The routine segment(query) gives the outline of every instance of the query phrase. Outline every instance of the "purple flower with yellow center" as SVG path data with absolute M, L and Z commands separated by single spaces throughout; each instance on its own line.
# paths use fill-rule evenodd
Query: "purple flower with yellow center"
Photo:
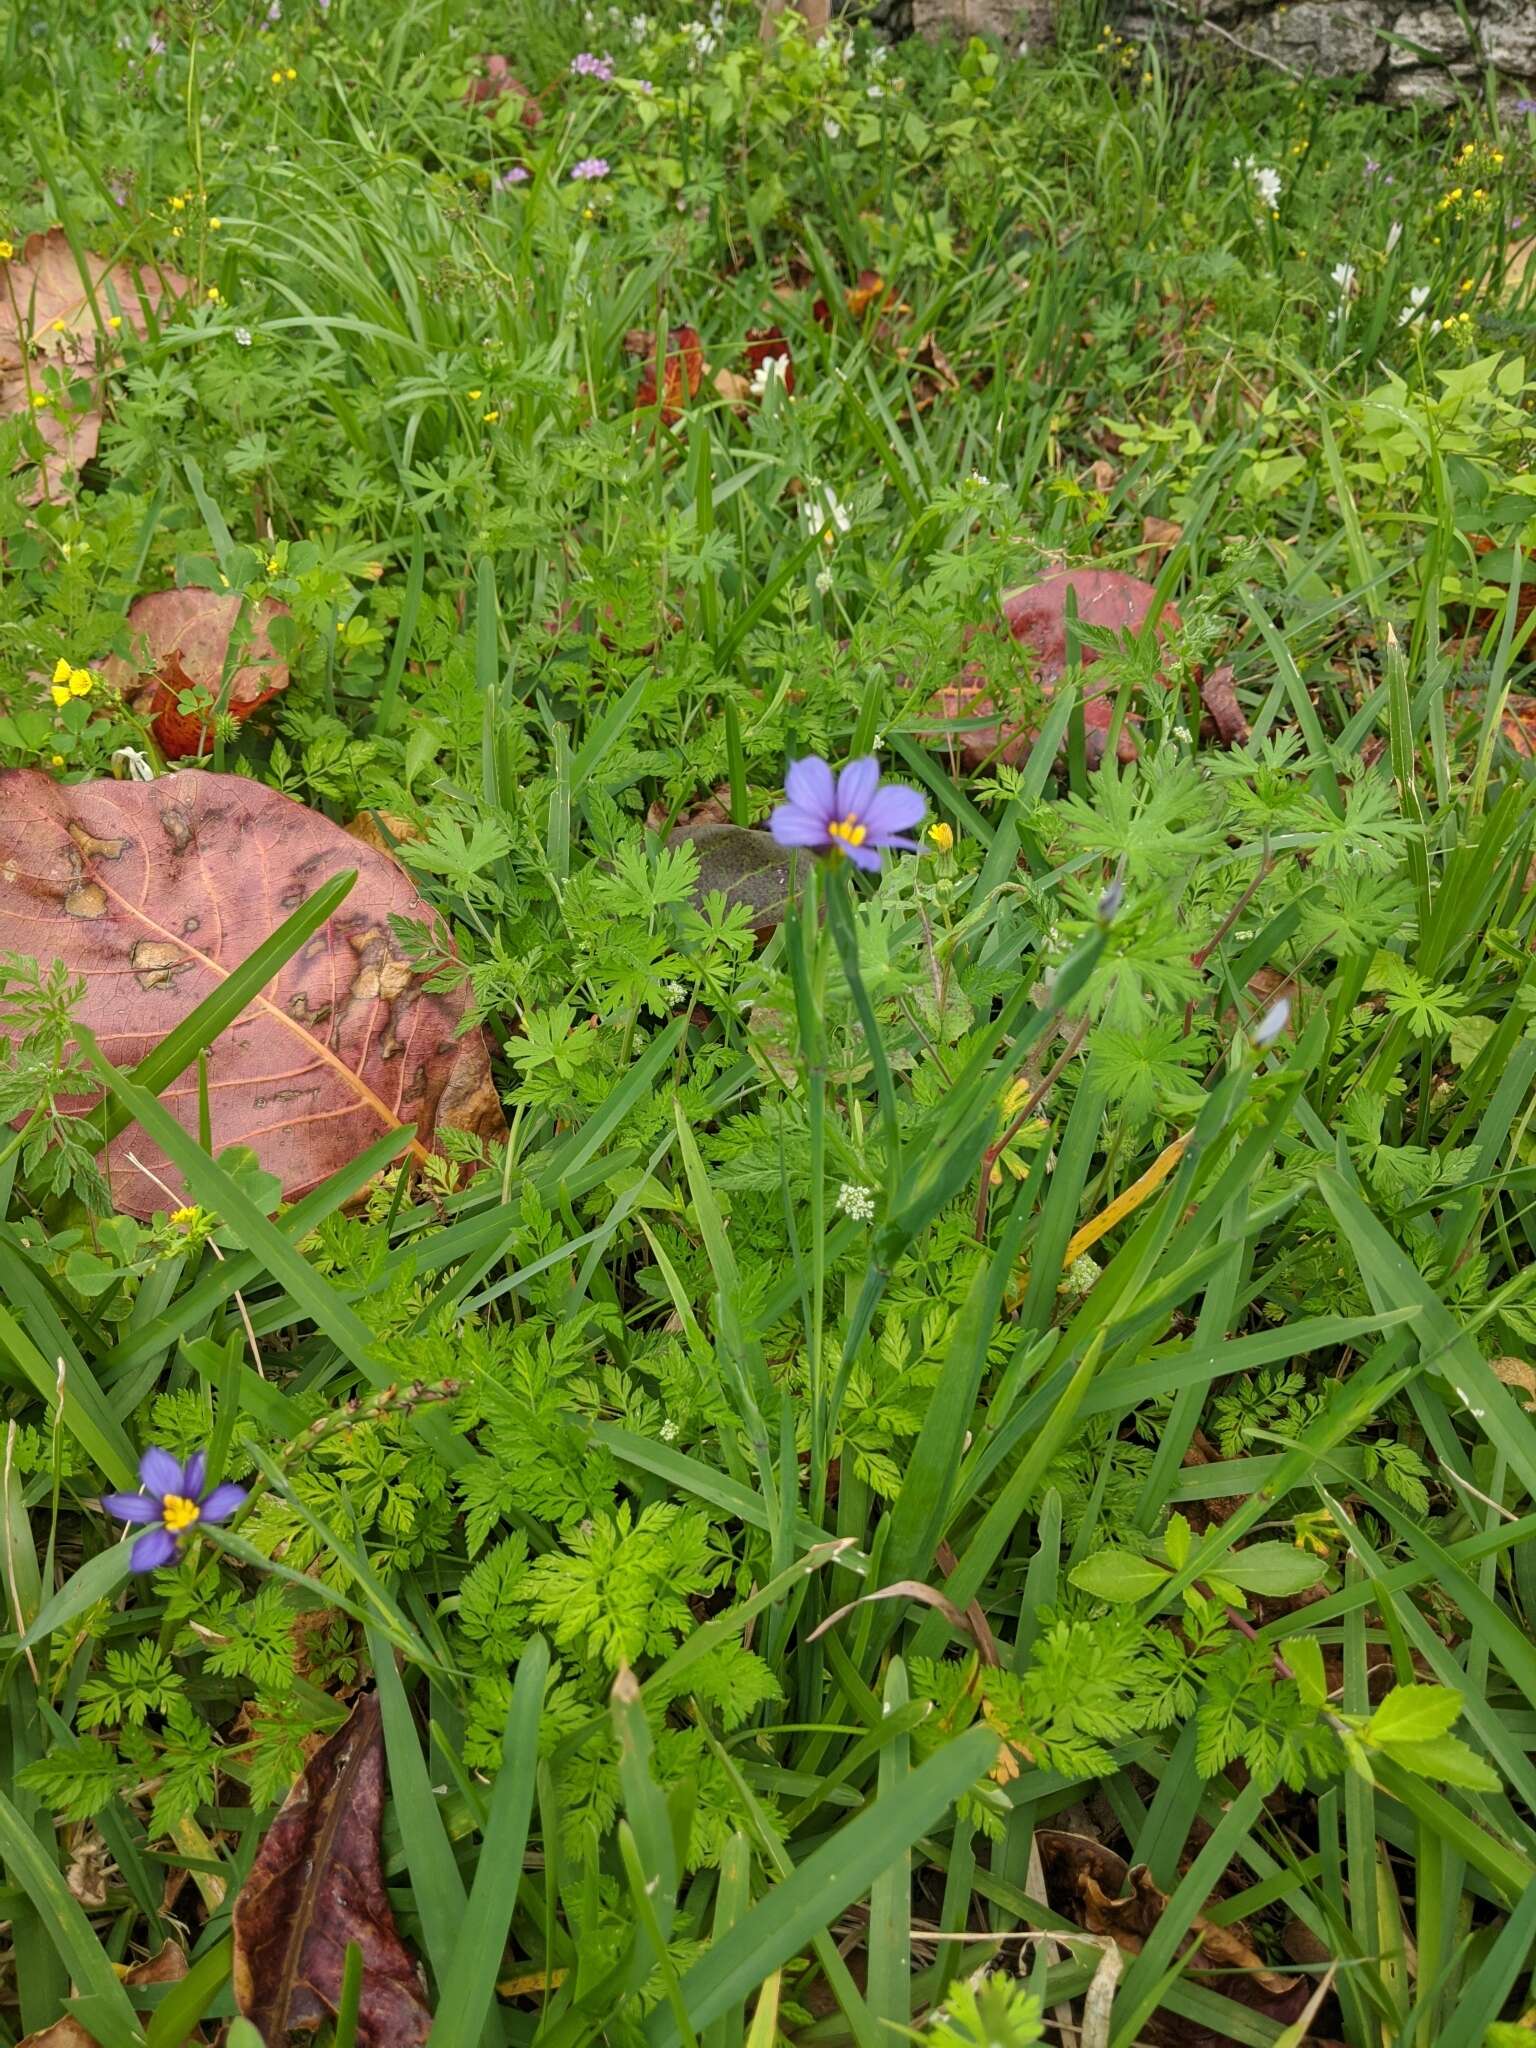
M 834 856 L 843 855 L 865 871 L 879 871 L 881 849 L 918 850 L 908 832 L 922 821 L 926 807 L 922 794 L 903 785 L 882 783 L 878 758 L 871 756 L 851 761 L 836 774 L 824 759 L 812 756 L 791 764 L 785 779 L 786 802 L 775 809 L 770 820 L 771 835 L 783 847 L 822 849 Z
M 206 1454 L 198 1450 L 184 1465 L 164 1448 L 151 1447 L 143 1454 L 139 1469 L 143 1492 L 107 1494 L 100 1502 L 105 1511 L 129 1523 L 144 1526 L 146 1531 L 133 1543 L 131 1568 L 145 1573 L 177 1560 L 183 1539 L 198 1525 L 225 1521 L 247 1500 L 246 1488 L 226 1481 L 205 1493 Z

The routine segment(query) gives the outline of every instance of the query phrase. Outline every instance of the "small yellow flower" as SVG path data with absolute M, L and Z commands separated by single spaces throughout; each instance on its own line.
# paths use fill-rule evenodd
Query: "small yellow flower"
M 500 418 L 500 414 L 498 410 L 493 409 L 484 413 L 482 416 L 484 423 L 491 425 L 498 423 Z
M 61 709 L 70 702 L 71 692 L 67 686 L 53 685 L 50 691 L 51 698 L 56 707 Z
M 71 672 L 71 664 L 65 659 L 61 658 L 56 664 L 51 681 L 56 684 L 61 683 L 67 683 Z
M 281 70 L 274 70 L 271 74 L 271 83 L 275 86 L 280 86 L 283 82 L 283 75 Z
M 86 669 L 73 669 L 70 673 L 68 688 L 70 696 L 79 697 L 89 695 L 94 686 L 94 676 Z
M 117 315 L 108 316 L 107 323 L 108 329 L 115 332 L 120 329 L 122 325 L 122 317 Z
M 173 211 L 179 212 L 184 210 L 186 202 L 184 196 L 178 195 L 173 195 L 170 200 L 170 206 Z
M 197 1224 L 201 1218 L 201 1210 L 196 1205 L 180 1207 L 172 1212 L 169 1219 L 172 1224 L 185 1229 Z
M 483 391 L 479 388 L 472 388 L 467 393 L 468 397 L 472 402 L 480 399 Z
M 50 756 L 52 766 L 59 767 L 65 765 L 65 756 L 55 753 Z
M 1496 166 L 1502 166 L 1504 159 L 1504 153 L 1501 151 L 1493 151 L 1491 159 L 1492 163 Z
M 40 392 L 34 392 L 31 397 L 31 404 L 34 409 L 41 409 L 48 405 L 49 401 L 47 394 Z
M 52 331 L 57 332 L 63 332 L 67 331 L 67 323 L 61 318 L 55 318 L 51 324 Z
M 946 854 L 952 850 L 954 843 L 954 835 L 952 827 L 946 821 L 939 821 L 929 827 L 926 836 L 938 852 Z
M 292 67 L 288 67 L 284 74 L 286 81 L 291 82 L 296 80 L 297 74 L 296 69 Z
M 208 285 L 206 295 L 207 299 L 210 303 L 217 304 L 221 299 L 221 293 L 218 285 Z
M 593 220 L 596 216 L 595 209 L 589 205 L 583 208 L 583 219 L 588 220 Z
M 1474 289 L 1474 280 L 1470 278 L 1464 278 L 1458 286 L 1458 294 L 1464 295 L 1470 292 Z
M 266 569 L 268 576 L 279 574 L 282 566 L 277 555 L 273 554 L 267 560 Z
M 183 231 L 181 227 L 177 226 L 171 229 L 172 239 L 183 239 Z
M 211 230 L 216 231 L 222 228 L 222 221 L 220 217 L 213 216 L 209 218 L 208 225 Z
M 0 261 L 10 261 L 14 255 L 14 246 L 9 240 L 0 240 Z

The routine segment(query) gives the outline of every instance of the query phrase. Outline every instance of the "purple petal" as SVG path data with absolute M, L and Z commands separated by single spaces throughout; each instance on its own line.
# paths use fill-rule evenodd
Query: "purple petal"
M 161 1497 L 182 1492 L 184 1481 L 183 1466 L 172 1454 L 162 1448 L 151 1446 L 142 1456 L 139 1469 L 142 1484 L 152 1494 Z
M 206 1452 L 198 1451 L 187 1461 L 184 1472 L 184 1497 L 194 1500 L 198 1499 L 202 1491 L 206 1473 Z
M 898 784 L 886 784 L 879 788 L 860 815 L 871 839 L 889 843 L 892 835 L 904 831 L 920 822 L 926 813 L 926 800 L 917 790 Z
M 820 757 L 812 756 L 791 764 L 785 776 L 785 791 L 790 805 L 812 814 L 819 815 L 823 821 L 835 815 L 836 784 L 830 766 Z
M 102 1497 L 100 1504 L 106 1513 L 132 1524 L 150 1524 L 159 1520 L 161 1512 L 160 1502 L 142 1493 L 110 1493 Z
M 841 771 L 837 779 L 835 802 L 835 816 L 839 819 L 851 817 L 861 822 L 866 821 L 868 808 L 879 786 L 880 776 L 878 759 L 872 755 L 849 762 Z
M 868 872 L 878 872 L 881 865 L 880 856 L 877 849 L 866 844 L 858 847 L 844 846 L 843 850 L 849 860 L 862 870 Z
M 201 1507 L 200 1520 L 204 1522 L 217 1523 L 224 1521 L 244 1503 L 247 1497 L 247 1489 L 235 1483 L 226 1482 L 214 1488 Z
M 164 1528 L 153 1528 L 135 1541 L 131 1555 L 131 1568 L 138 1572 L 148 1572 L 174 1561 L 178 1553 L 177 1539 Z
M 813 847 L 825 845 L 828 841 L 826 814 L 814 813 L 795 804 L 777 806 L 770 818 L 770 831 L 776 842 L 784 847 Z
M 916 852 L 920 850 L 919 843 L 905 835 L 893 835 L 887 836 L 882 834 L 876 842 L 882 850 L 895 850 Z

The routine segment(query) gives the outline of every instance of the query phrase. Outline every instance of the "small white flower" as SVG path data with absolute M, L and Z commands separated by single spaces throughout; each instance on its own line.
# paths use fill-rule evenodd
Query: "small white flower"
M 806 495 L 801 500 L 802 513 L 811 533 L 824 534 L 830 539 L 834 532 L 846 534 L 851 529 L 852 517 L 830 486 L 808 478 Z
M 131 746 L 124 746 L 114 751 L 111 758 L 124 763 L 128 780 L 147 782 L 155 779 L 155 769 L 146 756 L 139 750 Z
M 248 347 L 252 345 L 252 333 L 247 327 L 239 326 L 234 331 L 234 338 L 237 344 L 242 347 Z
M 668 1443 L 674 1442 L 679 1434 L 679 1428 L 677 1423 L 669 1418 L 661 1424 L 659 1434 L 662 1441 Z
M 1400 241 L 1402 233 L 1402 223 L 1394 220 L 1390 225 L 1384 249 L 1384 255 L 1389 258 Z
M 833 587 L 833 575 L 830 567 L 825 567 L 816 575 L 815 582 L 817 590 L 824 595 L 830 593 Z
M 1235 168 L 1248 174 L 1259 197 L 1267 208 L 1273 210 L 1277 205 L 1283 189 L 1283 181 L 1277 168 L 1260 165 L 1252 155 L 1240 158 L 1235 157 L 1232 161 Z
M 1190 744 L 1192 737 L 1191 731 L 1187 726 L 1180 724 L 1173 728 L 1173 737 L 1178 743 L 1186 745 Z
M 1269 1046 L 1286 1028 L 1290 1017 L 1291 1007 L 1289 999 L 1283 996 L 1274 1002 L 1254 1027 L 1251 1033 L 1252 1042 L 1257 1047 Z
M 866 88 L 866 96 L 872 100 L 881 100 L 885 95 L 885 88 L 876 82 L 870 82 Z
M 760 399 L 765 396 L 770 385 L 785 378 L 790 367 L 790 359 L 788 354 L 767 357 L 756 367 L 751 380 L 751 394 Z
M 968 487 L 975 490 L 986 490 L 991 488 L 990 479 L 983 473 L 978 470 L 972 470 L 966 480 Z
M 669 1002 L 675 1006 L 680 1004 L 686 999 L 687 993 L 685 985 L 679 980 L 675 979 L 668 981 L 664 986 L 664 992 Z
M 829 116 L 823 122 L 824 132 L 829 140 L 837 140 L 841 134 L 841 126 L 836 120 Z
M 1020 58 L 1028 58 L 1030 46 L 1027 39 L 1023 39 L 1017 44 L 1016 55 Z
M 1399 315 L 1398 324 L 1404 326 L 1419 324 L 1422 320 L 1424 309 L 1430 297 L 1431 288 L 1427 285 L 1413 285 L 1409 290 L 1408 303 Z
M 1332 268 L 1330 275 L 1341 296 L 1346 298 L 1352 294 L 1356 280 L 1356 269 L 1351 263 L 1341 262 Z
M 836 1206 L 839 1211 L 856 1222 L 866 1222 L 873 1219 L 875 1212 L 875 1202 L 871 1191 L 857 1184 L 843 1183 L 839 1189 Z

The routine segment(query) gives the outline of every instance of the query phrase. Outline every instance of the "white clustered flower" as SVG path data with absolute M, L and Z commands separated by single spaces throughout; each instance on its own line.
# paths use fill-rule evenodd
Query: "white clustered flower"
M 237 344 L 242 347 L 248 347 L 252 345 L 252 335 L 249 329 L 239 325 L 234 331 L 234 338 Z
M 1422 321 L 1424 311 L 1431 294 L 1431 287 L 1422 284 L 1409 287 L 1408 303 L 1399 315 L 1398 324 L 1402 326 L 1416 325 Z
M 674 979 L 667 982 L 664 987 L 664 992 L 669 1002 L 675 1005 L 681 1004 L 686 998 L 687 992 L 685 985 L 679 980 Z
M 1103 1268 L 1089 1254 L 1083 1253 L 1070 1265 L 1063 1286 L 1065 1291 L 1081 1294 L 1089 1291 L 1101 1276 Z
M 871 1191 L 856 1184 L 844 1183 L 839 1188 L 836 1206 L 844 1215 L 857 1222 L 867 1222 L 873 1219 L 875 1212 L 875 1203 Z
M 1341 262 L 1333 267 L 1330 273 L 1331 278 L 1342 297 L 1347 297 L 1353 292 L 1356 279 L 1355 266 L 1346 262 Z
M 824 567 L 817 575 L 815 581 L 817 590 L 824 595 L 830 593 L 833 587 L 833 575 L 830 567 Z
M 679 1433 L 678 1423 L 669 1418 L 661 1424 L 659 1434 L 662 1441 L 668 1443 L 675 1441 Z
M 751 379 L 751 394 L 760 399 L 764 397 L 771 383 L 784 380 L 790 367 L 790 356 L 786 354 L 766 357 L 756 368 Z
M 1190 744 L 1192 739 L 1191 731 L 1187 726 L 1180 724 L 1173 727 L 1173 738 L 1181 744 Z
M 830 487 L 814 479 L 808 479 L 806 495 L 801 500 L 802 512 L 810 531 L 815 534 L 824 534 L 830 539 L 834 532 L 845 534 L 851 530 L 852 516 Z
M 1276 208 L 1283 189 L 1283 182 L 1279 171 L 1272 167 L 1260 165 L 1253 155 L 1239 158 L 1234 156 L 1233 167 L 1249 175 L 1260 198 L 1270 210 Z

